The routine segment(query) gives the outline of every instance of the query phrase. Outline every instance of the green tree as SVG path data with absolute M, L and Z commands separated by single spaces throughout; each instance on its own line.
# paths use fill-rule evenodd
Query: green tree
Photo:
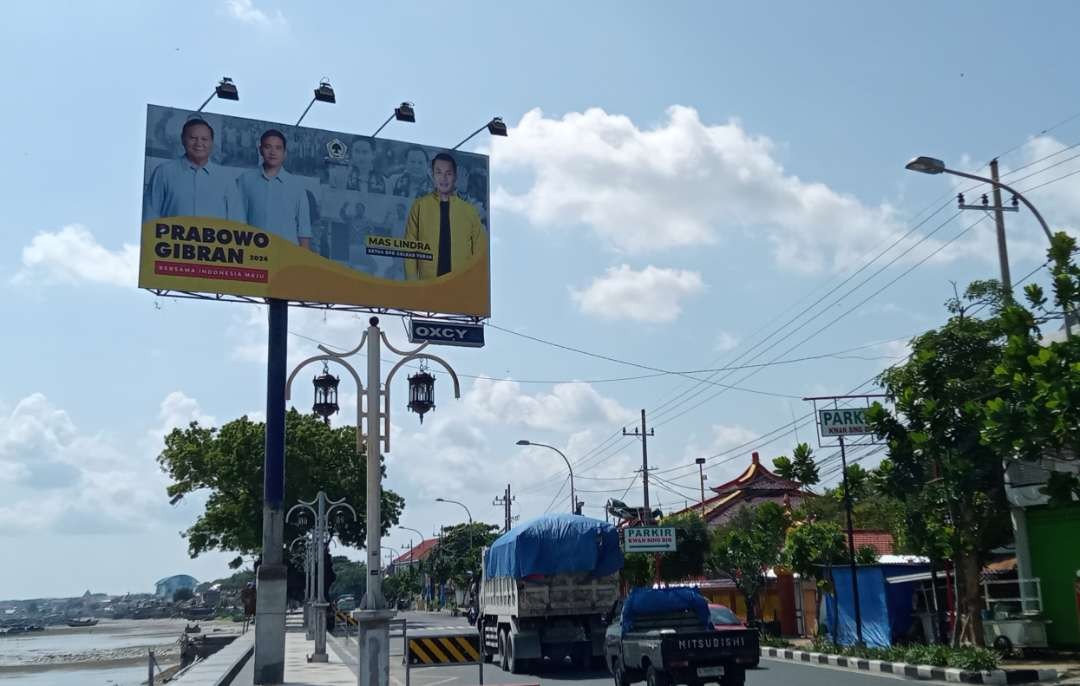
M 1080 452 L 1080 337 L 1052 342 L 1043 338 L 1040 327 L 1060 317 L 1064 309 L 1075 319 L 1080 297 L 1080 270 L 1072 259 L 1078 248 L 1075 239 L 1060 231 L 1053 236 L 1048 254 L 1052 273 L 1053 295 L 1050 299 L 1039 285 L 1031 284 L 1024 288 L 1030 310 L 1013 301 L 1007 302 L 1001 314 L 1002 325 L 1007 338 L 1002 358 L 993 375 L 1001 392 L 986 402 L 986 421 L 982 436 L 984 442 L 1009 459 L 1039 461 L 1048 456 L 1059 461 L 1073 461 Z M 1080 497 L 1080 475 L 1054 470 L 1046 490 L 1053 502 L 1067 502 Z
M 358 606 L 366 591 L 367 575 L 367 568 L 364 562 L 353 561 L 344 556 L 333 556 L 332 561 L 333 570 L 336 576 L 332 585 L 327 590 L 327 598 L 334 601 L 344 595 L 353 595 Z
M 715 531 L 707 566 L 711 571 L 731 579 L 746 601 L 748 621 L 756 620 L 757 596 L 764 587 L 767 570 L 779 564 L 789 522 L 788 516 L 780 506 L 770 501 L 757 506 L 740 508 L 727 523 Z
M 652 555 L 644 553 L 629 553 L 624 555 L 624 564 L 620 574 L 622 581 L 631 587 L 645 587 L 651 585 L 654 578 L 652 567 Z
M 675 552 L 663 553 L 660 557 L 660 578 L 665 581 L 678 581 L 702 576 L 706 557 L 710 546 L 710 535 L 707 525 L 697 512 L 690 512 L 678 515 L 666 517 L 661 521 L 661 525 L 675 527 L 677 548 Z
M 265 426 L 244 416 L 217 428 L 204 427 L 193 421 L 186 429 L 175 429 L 165 437 L 165 447 L 158 458 L 159 465 L 172 481 L 166 490 L 169 496 L 185 495 L 199 491 L 208 493 L 205 509 L 182 535 L 187 538 L 189 554 L 194 557 L 211 550 L 231 551 L 252 556 L 261 550 L 264 442 Z M 300 500 L 312 500 L 320 489 L 335 499 L 344 497 L 359 515 L 358 521 L 345 520 L 335 523 L 335 532 L 343 544 L 363 548 L 366 534 L 366 463 L 363 454 L 356 451 L 355 427 L 330 428 L 314 415 L 298 413 L 294 408 L 286 414 L 286 467 L 285 504 L 290 506 Z M 391 490 L 382 489 L 382 532 L 397 524 L 404 504 L 403 499 Z M 288 541 L 303 533 L 307 527 L 287 522 L 283 540 Z M 229 564 L 235 568 L 243 562 L 239 555 Z
M 845 474 L 848 486 L 850 490 L 853 508 L 873 494 L 871 479 L 871 474 L 860 465 L 856 463 L 848 464 Z M 844 483 L 842 479 L 837 487 L 831 491 L 831 495 L 843 505 L 845 495 Z
M 441 538 L 428 558 L 427 562 L 432 578 L 439 584 L 450 582 L 458 589 L 464 590 L 475 580 L 480 579 L 481 569 L 481 555 L 483 548 L 490 546 L 498 536 L 501 526 L 480 522 L 471 524 L 461 523 L 443 529 Z
M 831 567 L 847 559 L 847 539 L 840 526 L 836 522 L 822 521 L 811 521 L 794 525 L 786 534 L 784 546 L 781 557 L 784 565 L 803 578 L 816 580 L 819 588 L 831 593 Z
M 994 370 L 1001 361 L 1001 325 L 996 317 L 981 319 L 968 315 L 970 304 L 990 305 L 996 312 L 1001 302 L 1000 289 L 979 281 L 968 288 L 963 299 L 958 296 L 946 303 L 951 316 L 943 326 L 913 339 L 911 356 L 905 363 L 886 370 L 879 380 L 896 409 L 890 412 L 877 402 L 867 414 L 879 437 L 887 440 L 888 456 L 879 469 L 878 482 L 883 491 L 904 503 L 907 521 L 914 525 L 910 541 L 920 553 L 934 556 L 945 553 L 955 561 L 960 592 L 959 609 L 966 618 L 965 627 L 971 642 L 982 645 L 980 570 L 990 550 L 1009 540 L 1011 530 L 1004 494 L 1001 454 L 979 440 L 984 424 L 983 400 L 996 394 Z M 947 543 L 947 551 L 936 548 L 942 542 Z
M 818 469 L 813 457 L 813 450 L 806 442 L 799 442 L 792 451 L 792 457 L 782 456 L 775 458 L 773 462 L 777 475 L 783 478 L 795 481 L 805 489 L 818 483 L 820 479 Z
M 393 574 L 386 577 L 383 586 L 384 595 L 393 606 L 400 600 L 408 600 L 420 594 L 421 590 L 421 579 L 420 570 L 411 565 L 396 570 Z

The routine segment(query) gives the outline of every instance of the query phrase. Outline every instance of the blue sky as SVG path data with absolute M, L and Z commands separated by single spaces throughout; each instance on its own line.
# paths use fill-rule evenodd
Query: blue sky
M 428 532 L 461 518 L 456 508 L 432 502 L 439 496 L 464 500 L 478 520 L 502 521 L 491 501 L 511 482 L 523 517 L 569 505 L 558 456 L 513 445 L 519 437 L 558 445 L 574 460 L 588 514 L 628 489 L 641 453 L 632 441 L 605 441 L 646 407 L 657 422 L 649 462 L 665 470 L 651 498 L 669 509 L 694 497 L 693 458 L 708 457 L 711 484 L 733 477 L 758 446 L 766 459 L 788 451 L 796 438 L 785 430 L 757 439 L 808 411 L 802 396 L 849 391 L 904 355 L 904 339 L 940 322 L 952 284 L 997 276 L 992 223 L 984 220 L 950 243 L 979 213 L 956 214 L 948 195 L 969 186 L 903 171 L 909 157 L 929 153 L 972 171 L 1000 153 L 1003 173 L 1042 158 L 1013 176 L 1039 207 L 1056 229 L 1080 227 L 1080 164 L 1065 148 L 1080 140 L 1071 30 L 1080 20 L 1076 4 L 1051 1 L 1021 12 L 1007 3 L 591 3 L 422 5 L 198 0 L 186 3 L 115 3 L 107 10 L 46 2 L 9 7 L 0 40 L 8 105 L 0 113 L 9 157 L 0 168 L 0 224 L 10 248 L 0 256 L 3 380 L 0 386 L 0 538 L 17 556 L 0 570 L 2 596 L 150 590 L 155 579 L 177 572 L 207 579 L 224 573 L 225 554 L 190 560 L 178 535 L 198 513 L 197 497 L 170 509 L 154 460 L 164 431 L 193 419 L 214 424 L 263 409 L 266 312 L 261 307 L 159 299 L 134 287 L 146 103 L 196 108 L 223 74 L 239 84 L 240 102 L 211 102 L 213 112 L 294 122 L 321 76 L 333 81 L 339 104 L 312 108 L 307 126 L 370 133 L 402 99 L 416 102 L 416 124 L 391 124 L 386 136 L 450 146 L 495 114 L 511 126 L 507 139 L 475 138 L 473 149 L 492 154 L 493 313 L 487 348 L 444 352 L 466 379 L 460 402 L 443 392 L 424 425 L 396 406 L 387 485 L 407 497 L 403 524 Z M 614 381 L 651 372 L 529 341 L 502 328 L 663 370 L 690 370 L 841 353 L 710 378 L 758 391 L 726 390 L 673 375 Z M 292 332 L 345 347 L 358 341 L 362 319 L 292 310 Z M 1042 263 L 1043 240 L 1029 216 L 1008 216 L 1013 277 L 1019 279 Z M 788 321 L 895 242 L 895 247 L 800 317 Z M 292 362 L 313 353 L 311 340 L 290 336 Z M 341 421 L 351 421 L 356 401 L 348 388 Z M 411 533 L 394 530 L 389 545 L 407 545 Z M 391 318 L 386 329 L 400 342 L 402 326 Z

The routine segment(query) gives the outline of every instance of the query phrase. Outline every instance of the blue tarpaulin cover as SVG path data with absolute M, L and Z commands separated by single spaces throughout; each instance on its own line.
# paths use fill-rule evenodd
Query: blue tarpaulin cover
M 634 588 L 624 603 L 621 620 L 623 633 L 633 631 L 636 618 L 649 615 L 689 611 L 697 615 L 702 624 L 702 630 L 708 630 L 711 626 L 708 602 L 697 589 L 684 587 L 658 589 Z
M 887 578 L 926 570 L 927 565 L 875 565 L 858 567 L 858 582 L 863 638 L 866 645 L 872 647 L 888 647 L 892 645 L 894 637 L 904 637 L 912 625 L 914 583 L 887 584 Z M 837 609 L 833 594 L 825 594 L 824 613 L 820 619 L 835 642 L 841 645 L 853 645 L 857 640 L 850 569 L 842 567 L 834 567 L 832 572 L 839 603 Z
M 518 525 L 498 538 L 486 552 L 485 570 L 488 577 L 505 577 L 522 578 L 535 575 L 551 575 L 567 573 L 590 573 L 598 577 L 607 576 L 618 572 L 623 565 L 619 531 L 613 526 L 600 520 L 572 514 L 554 514 L 542 516 Z

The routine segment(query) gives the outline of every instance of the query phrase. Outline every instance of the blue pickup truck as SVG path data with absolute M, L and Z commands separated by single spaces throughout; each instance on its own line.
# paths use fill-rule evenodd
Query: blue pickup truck
M 626 686 L 644 680 L 651 686 L 670 686 L 675 683 L 696 686 L 713 681 L 723 686 L 744 686 L 746 669 L 757 662 L 760 652 L 758 631 L 739 627 L 719 631 L 711 620 L 707 600 L 694 588 L 650 589 L 638 588 L 613 608 L 605 636 L 605 655 L 607 664 L 617 686 Z

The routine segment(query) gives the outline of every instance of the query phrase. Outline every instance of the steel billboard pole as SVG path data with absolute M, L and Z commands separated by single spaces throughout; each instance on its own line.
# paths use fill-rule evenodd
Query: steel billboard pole
M 255 684 L 281 684 L 284 679 L 286 591 L 286 567 L 283 561 L 285 416 L 285 382 L 287 358 L 288 303 L 284 300 L 268 299 L 268 348 L 264 472 L 264 495 L 261 563 L 256 576 L 256 617 L 253 679 Z

